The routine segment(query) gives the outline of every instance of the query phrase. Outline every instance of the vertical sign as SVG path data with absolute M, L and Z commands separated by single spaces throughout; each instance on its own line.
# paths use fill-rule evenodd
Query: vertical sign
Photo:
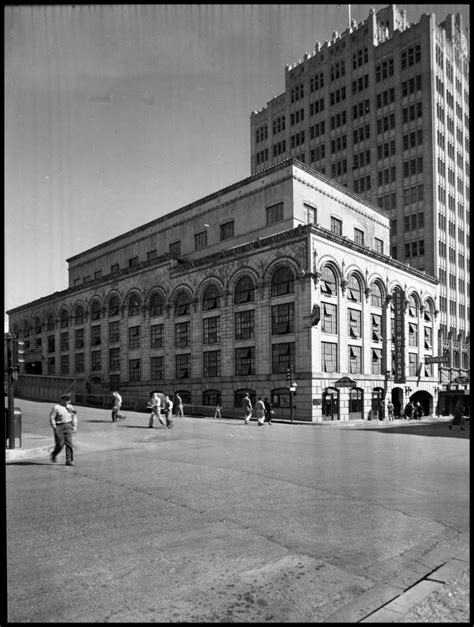
M 394 378 L 394 383 L 405 383 L 406 380 L 405 375 L 405 321 L 404 306 L 405 296 L 403 291 L 399 289 L 395 289 L 393 293 L 394 317 L 395 354 L 394 367 L 395 371 Z

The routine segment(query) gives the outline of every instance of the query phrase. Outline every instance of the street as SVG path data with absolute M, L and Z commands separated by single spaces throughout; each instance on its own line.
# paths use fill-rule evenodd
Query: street
M 469 533 L 469 438 L 450 435 L 446 424 L 419 425 L 402 428 L 337 428 L 297 424 L 247 425 L 237 421 L 192 418 L 176 419 L 174 430 L 147 429 L 147 415 L 130 413 L 125 421 L 112 425 L 108 411 L 81 407 L 74 468 L 64 466 L 64 452 L 54 465 L 48 457 L 12 463 L 6 467 L 7 515 L 8 622 L 322 622 L 365 595 L 379 596 L 378 604 L 396 596 L 437 567 L 435 553 L 441 545 L 457 550 L 459 539 Z

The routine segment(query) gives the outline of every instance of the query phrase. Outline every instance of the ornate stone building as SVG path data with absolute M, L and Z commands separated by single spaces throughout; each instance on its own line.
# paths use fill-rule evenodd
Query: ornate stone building
M 185 405 L 213 408 L 218 400 L 223 406 L 223 415 L 239 416 L 243 393 L 270 398 L 279 416 L 290 417 L 289 383 L 295 383 L 293 414 L 296 419 L 309 421 L 366 419 L 382 398 L 391 397 L 399 411 L 410 396 L 420 400 L 428 413 L 436 410 L 439 367 L 426 359 L 438 355 L 438 280 L 389 256 L 389 218 L 387 213 L 294 159 L 288 160 L 69 259 L 69 288 L 8 311 L 11 331 L 27 343 L 23 377 L 65 376 L 77 380 L 76 390 L 107 395 L 117 387 L 125 398 L 146 401 L 151 390 L 181 395 Z M 286 380 L 291 367 L 294 381 Z

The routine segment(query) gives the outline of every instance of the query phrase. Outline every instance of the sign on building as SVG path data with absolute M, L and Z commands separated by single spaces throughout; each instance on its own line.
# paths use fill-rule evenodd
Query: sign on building
M 406 383 L 405 370 L 405 293 L 400 289 L 396 288 L 393 293 L 394 319 L 394 345 L 395 349 L 394 356 L 394 383 Z

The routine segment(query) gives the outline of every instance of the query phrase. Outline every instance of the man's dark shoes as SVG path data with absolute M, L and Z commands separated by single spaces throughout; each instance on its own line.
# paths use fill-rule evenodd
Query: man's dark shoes
M 55 463 L 57 462 L 57 458 L 52 452 L 51 455 L 51 460 L 54 464 Z
M 74 462 L 70 461 L 65 463 L 67 464 L 65 465 L 70 466 L 74 466 Z

